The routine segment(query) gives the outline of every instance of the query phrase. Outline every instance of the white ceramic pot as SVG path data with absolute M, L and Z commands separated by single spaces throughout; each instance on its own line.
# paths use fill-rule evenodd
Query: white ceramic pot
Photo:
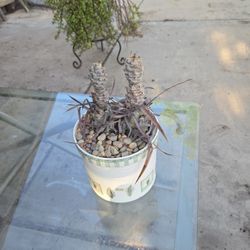
M 145 195 L 150 190 L 154 183 L 156 176 L 156 149 L 154 148 L 146 169 L 138 181 L 136 181 L 141 171 L 146 159 L 148 147 L 146 147 L 131 155 L 123 157 L 113 158 L 105 158 L 94 156 L 86 151 L 77 144 L 77 141 L 75 136 L 78 122 L 74 125 L 73 135 L 74 141 L 83 158 L 88 175 L 90 183 L 95 193 L 103 199 L 111 202 L 120 203 L 133 201 Z M 158 135 L 158 130 L 153 139 L 153 143 L 156 144 Z

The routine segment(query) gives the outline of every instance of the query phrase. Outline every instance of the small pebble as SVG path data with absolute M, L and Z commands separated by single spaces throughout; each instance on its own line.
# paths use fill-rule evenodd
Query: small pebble
M 94 136 L 95 135 L 89 135 L 91 134 L 87 135 L 86 139 L 87 137 L 87 140 L 92 140 Z
M 125 146 L 124 146 L 119 150 L 121 153 L 127 151 L 127 147 Z
M 112 141 L 110 140 L 106 140 L 106 144 L 109 145 L 113 144 L 112 143 Z
M 100 152 L 99 155 L 101 157 L 105 157 L 105 152 L 103 151 L 104 152 Z
M 119 152 L 115 147 L 111 146 L 110 149 L 112 155 L 116 155 L 120 153 Z
M 129 144 L 129 148 L 131 149 L 135 149 L 137 147 L 137 143 L 133 142 Z
M 86 139 L 86 143 L 91 144 L 92 144 L 92 139 Z
M 82 137 L 81 133 L 77 133 L 76 135 L 76 139 L 79 140 L 83 139 L 82 138 Z
M 95 156 L 98 156 L 99 152 L 96 150 L 95 150 L 91 153 Z
M 80 139 L 78 142 L 78 144 L 80 144 L 84 143 L 84 140 Z
M 109 135 L 108 138 L 109 140 L 113 141 L 117 141 L 117 135 Z
M 121 153 L 122 157 L 130 155 L 131 153 L 127 151 Z
M 98 151 L 100 152 L 104 152 L 104 147 L 102 145 L 98 145 L 97 148 Z
M 132 140 L 130 138 L 126 138 L 123 140 L 124 144 L 128 145 L 131 144 Z
M 104 148 L 101 144 L 98 148 L 99 153 L 100 152 L 104 152 Z
M 145 147 L 146 145 L 146 143 L 144 141 L 141 145 L 140 143 L 139 149 L 141 149 Z
M 137 147 L 134 149 L 133 150 L 134 153 L 138 151 L 139 150 Z
M 97 145 L 102 145 L 103 141 L 97 141 Z
M 92 152 L 91 149 L 85 146 L 84 149 L 88 152 Z
M 106 135 L 103 133 L 100 135 L 99 135 L 97 139 L 99 140 L 97 141 L 104 141 L 106 139 Z
M 90 130 L 89 134 L 92 135 L 94 135 L 94 130 Z
M 119 141 L 115 141 L 114 140 L 113 145 L 118 148 L 122 148 L 123 146 L 123 144 Z
M 110 158 L 111 157 L 111 153 L 110 150 L 107 150 L 104 152 L 106 157 Z

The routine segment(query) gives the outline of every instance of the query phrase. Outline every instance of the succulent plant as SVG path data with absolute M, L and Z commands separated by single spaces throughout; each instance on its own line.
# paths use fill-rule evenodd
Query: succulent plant
M 148 145 L 148 151 L 145 163 L 137 180 L 138 180 L 144 171 L 150 159 L 153 149 L 152 141 L 157 129 L 161 132 L 163 136 L 167 139 L 165 134 L 150 108 L 151 104 L 159 95 L 172 88 L 189 80 L 178 83 L 168 88 L 155 97 L 149 100 L 145 97 L 145 93 L 143 83 L 143 66 L 141 58 L 134 53 L 126 59 L 124 72 L 128 83 L 126 90 L 126 97 L 118 99 L 110 97 L 105 87 L 107 80 L 107 76 L 105 69 L 101 63 L 94 63 L 91 67 L 89 73 L 90 84 L 93 88 L 92 97 L 91 101 L 87 99 L 81 102 L 71 97 L 77 104 L 71 104 L 69 109 L 78 108 L 79 120 L 76 137 L 79 145 L 86 151 L 96 156 L 110 158 L 123 157 L 134 153 Z M 87 110 L 83 116 L 80 111 Z M 169 154 L 165 152 L 160 149 L 164 154 Z
M 102 38 L 112 43 L 117 37 L 117 33 L 121 33 L 126 36 L 129 35 L 137 35 L 137 29 L 139 25 L 139 13 L 137 5 L 130 0 L 63 0 L 46 0 L 46 3 L 53 9 L 53 23 L 57 25 L 57 32 L 56 39 L 62 31 L 65 33 L 67 41 L 71 42 L 73 49 L 79 52 L 79 54 L 93 46 L 93 41 Z

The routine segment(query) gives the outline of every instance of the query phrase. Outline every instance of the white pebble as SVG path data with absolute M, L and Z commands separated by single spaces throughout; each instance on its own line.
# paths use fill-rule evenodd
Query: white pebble
M 111 153 L 110 150 L 106 150 L 105 152 L 105 156 L 109 158 L 111 157 Z
M 135 149 L 137 147 L 137 143 L 133 142 L 129 144 L 129 148 L 131 149 Z
M 141 149 L 145 147 L 146 145 L 146 143 L 144 141 L 139 147 L 139 149 Z
M 123 146 L 123 144 L 119 141 L 115 141 L 114 140 L 113 145 L 118 148 L 122 148 Z
M 137 146 L 134 150 L 133 148 L 133 151 L 134 153 L 138 151 L 138 150 Z
M 112 155 L 116 155 L 120 153 L 119 152 L 116 148 L 111 146 L 110 149 Z
M 103 151 L 104 152 L 100 152 L 99 155 L 101 157 L 105 157 L 105 152 Z
M 123 140 L 124 144 L 128 145 L 131 144 L 132 140 L 130 138 L 126 138 Z
M 108 139 L 112 141 L 117 141 L 117 136 L 115 135 L 110 135 L 109 134 Z
M 126 151 L 121 153 L 122 157 L 130 155 L 128 154 L 130 153 Z
M 92 154 L 95 156 L 98 156 L 99 152 L 96 150 L 94 150 Z
M 97 148 L 97 149 L 99 152 L 103 152 L 104 151 L 104 147 L 102 145 L 98 145 Z
M 87 135 L 86 139 L 87 137 L 87 140 L 92 140 L 94 136 L 95 135 L 89 135 L 91 134 Z
M 99 140 L 97 141 L 104 141 L 106 139 L 106 135 L 103 133 L 100 135 L 99 135 L 97 139 Z
M 82 138 L 82 137 L 81 133 L 77 133 L 76 135 L 76 139 L 79 140 L 83 139 Z
M 111 140 L 107 140 L 106 143 L 107 145 L 111 145 L 112 143 L 112 141 Z
M 127 151 L 127 147 L 125 146 L 123 146 L 120 150 L 120 152 L 123 152 Z

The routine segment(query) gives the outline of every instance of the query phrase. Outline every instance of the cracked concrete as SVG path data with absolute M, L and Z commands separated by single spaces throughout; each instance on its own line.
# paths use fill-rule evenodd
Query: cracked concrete
M 167 1 L 157 0 L 155 1 L 143 1 L 141 8 L 143 15 L 142 30 L 143 38 L 131 38 L 123 44 L 122 56 L 126 56 L 131 51 L 136 52 L 142 56 L 145 64 L 145 85 L 154 87 L 152 95 L 178 81 L 193 78 L 192 82 L 172 90 L 163 96 L 170 100 L 193 101 L 201 104 L 200 138 L 199 186 L 199 231 L 198 236 L 199 242 L 198 249 L 205 250 L 250 250 L 250 188 L 250 148 L 249 144 L 250 138 L 249 126 L 250 122 L 250 88 L 249 84 L 250 68 L 250 5 L 249 1 L 197 0 L 173 0 Z M 21 10 L 7 16 L 8 20 L 0 25 L 0 86 L 17 88 L 38 89 L 53 91 L 82 91 L 88 86 L 87 75 L 88 69 L 92 62 L 104 59 L 107 51 L 103 52 L 95 48 L 88 51 L 81 56 L 83 64 L 81 69 L 76 70 L 71 66 L 74 58 L 70 47 L 61 36 L 58 40 L 54 40 L 55 28 L 51 23 L 51 11 L 44 9 L 33 9 L 29 14 Z M 114 91 L 115 96 L 124 93 L 123 87 L 125 82 L 122 72 L 122 68 L 116 62 L 116 55 L 117 47 L 107 61 L 106 67 L 111 79 L 115 79 L 116 83 Z

